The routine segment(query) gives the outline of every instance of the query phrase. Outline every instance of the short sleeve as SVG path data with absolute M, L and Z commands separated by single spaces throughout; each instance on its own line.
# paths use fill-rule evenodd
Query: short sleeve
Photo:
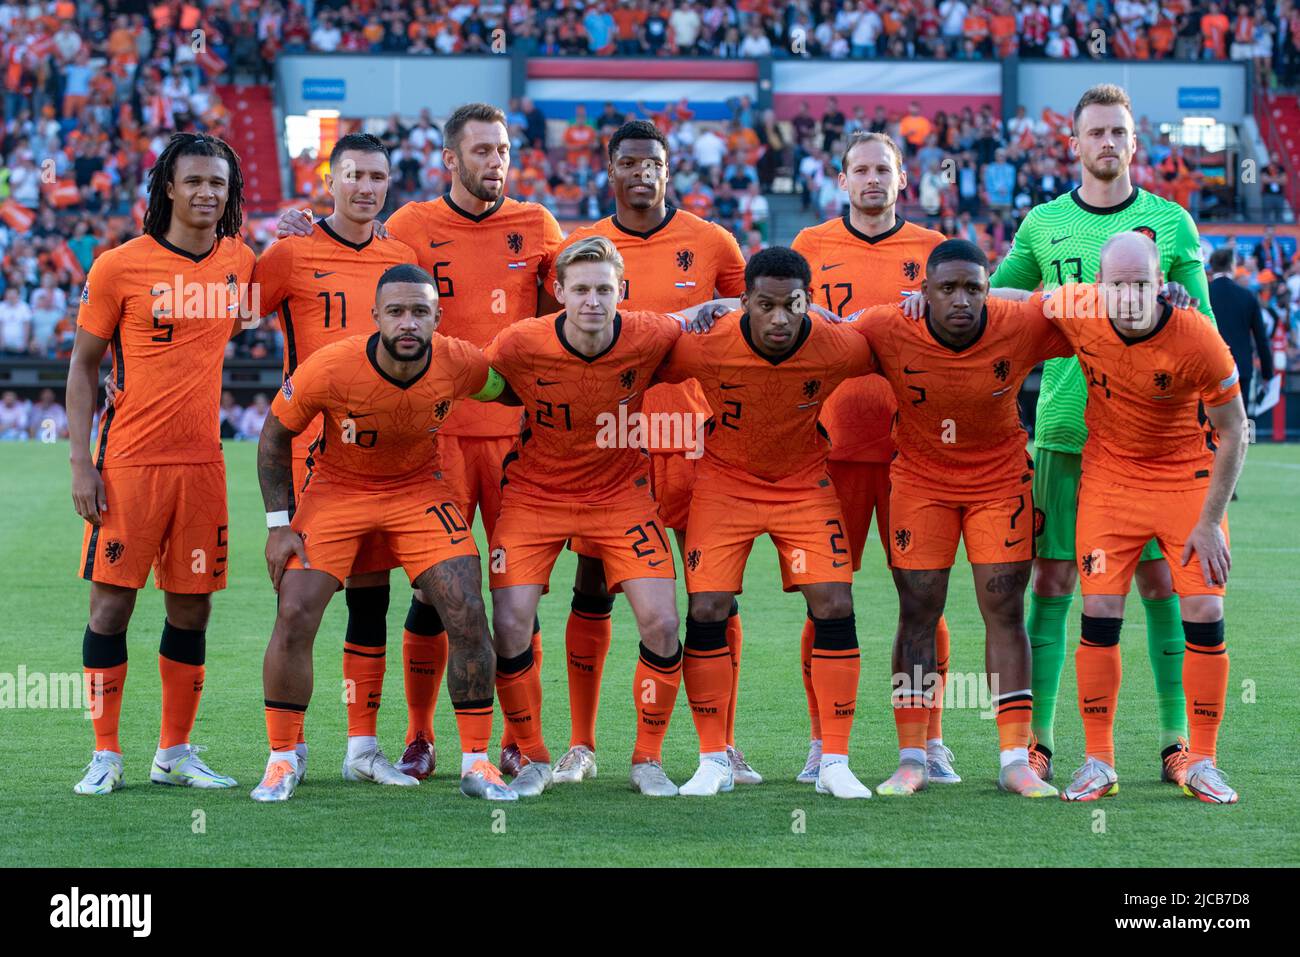
M 457 339 L 449 339 L 450 347 L 448 351 L 448 360 L 455 372 L 455 389 L 453 399 L 469 398 L 482 390 L 488 378 L 489 363 L 483 352 L 470 343 Z
M 290 284 L 294 274 L 294 244 L 282 237 L 265 250 L 254 266 L 253 278 L 259 297 L 260 318 L 278 311 L 289 294 Z
M 1031 334 L 1024 338 L 1027 354 L 1021 357 L 1026 361 L 1035 364 L 1050 358 L 1062 358 L 1074 355 L 1073 347 L 1062 332 L 1046 314 L 1045 302 L 1048 297 L 1041 291 L 1035 293 L 1027 300 L 1015 304 L 1015 311 Z
M 414 251 L 420 246 L 423 231 L 416 203 L 412 201 L 406 203 L 392 214 L 385 223 L 389 235 L 408 246 Z
M 700 357 L 703 349 L 704 337 L 695 334 L 679 335 L 656 372 L 656 379 L 664 382 L 677 383 L 696 377 Z
M 482 351 L 486 362 L 509 380 L 515 369 L 513 360 L 514 352 L 512 344 L 516 336 L 512 329 L 508 328 L 501 331 Z
M 736 238 L 729 232 L 720 226 L 712 223 L 715 252 L 715 282 L 717 293 L 724 297 L 738 297 L 744 292 L 746 263 Z
M 121 321 L 123 313 L 122 291 L 118 282 L 118 261 L 122 254 L 110 252 L 102 255 L 94 261 L 84 284 L 78 315 L 78 325 L 91 334 L 103 339 L 111 339 Z
M 844 330 L 843 338 L 847 346 L 844 356 L 846 377 L 852 378 L 879 372 L 879 365 L 875 358 L 875 354 L 867 337 L 854 329 L 850 328 Z
M 1226 343 L 1213 327 L 1205 326 L 1201 338 L 1200 371 L 1197 384 L 1199 388 L 1201 401 L 1209 408 L 1225 404 L 1241 394 L 1239 371 Z
M 543 277 L 543 290 L 549 290 L 553 277 L 552 273 L 554 261 L 559 252 L 564 245 L 565 238 L 557 221 L 550 211 L 544 207 L 540 207 L 542 211 L 542 235 L 543 257 L 538 269 L 538 275 Z
M 324 370 L 330 350 L 324 350 L 313 355 L 305 361 L 286 379 L 272 401 L 271 411 L 285 428 L 295 433 L 303 432 L 325 407 L 328 390 L 327 377 Z

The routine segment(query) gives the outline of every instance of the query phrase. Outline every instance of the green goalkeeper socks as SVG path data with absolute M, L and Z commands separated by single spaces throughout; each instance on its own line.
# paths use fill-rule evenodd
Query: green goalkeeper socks
M 1179 737 L 1187 738 L 1187 718 L 1182 674 L 1184 650 L 1184 635 L 1181 623 L 1179 601 L 1176 595 L 1162 600 L 1142 599 L 1146 614 L 1148 651 L 1154 678 L 1160 728 L 1160 745 L 1162 749 L 1176 743 Z
M 1039 744 L 1050 752 L 1055 750 L 1053 732 L 1056 705 L 1066 653 L 1066 622 L 1074 596 L 1041 596 L 1031 592 L 1026 626 L 1031 646 L 1033 707 L 1031 729 Z M 1175 609 L 1174 619 L 1177 624 L 1178 614 Z

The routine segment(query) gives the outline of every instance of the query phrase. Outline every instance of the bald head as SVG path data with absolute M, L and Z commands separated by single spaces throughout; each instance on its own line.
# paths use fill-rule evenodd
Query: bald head
M 1144 234 L 1130 231 L 1116 234 L 1106 241 L 1099 254 L 1099 268 L 1097 279 L 1104 299 L 1106 314 L 1122 334 L 1139 335 L 1152 330 L 1158 316 L 1157 295 L 1163 283 L 1158 249 L 1154 241 Z

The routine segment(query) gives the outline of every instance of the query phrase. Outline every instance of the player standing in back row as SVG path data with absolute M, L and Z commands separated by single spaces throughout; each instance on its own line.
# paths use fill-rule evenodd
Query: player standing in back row
M 504 196 L 510 161 L 510 146 L 504 112 L 486 103 L 469 103 L 457 109 L 444 124 L 443 164 L 453 177 L 448 194 L 432 201 L 411 201 L 399 209 L 385 223 L 389 234 L 414 249 L 418 264 L 434 277 L 442 312 L 440 332 L 484 348 L 504 327 L 538 313 L 538 282 L 547 273 L 563 235 L 554 218 L 542 205 L 517 201 Z M 519 433 L 519 410 L 475 405 L 455 409 L 440 431 L 444 468 L 461 490 L 461 510 L 471 522 L 477 509 L 490 539 L 500 505 L 501 462 Z M 407 749 L 397 768 L 422 780 L 434 771 L 433 716 L 447 658 L 447 635 L 436 611 L 413 595 L 402 642 L 408 710 Z M 503 740 L 502 771 L 511 775 L 519 768 L 508 722 Z M 283 216 L 280 228 L 307 231 L 301 212 Z M 534 628 L 533 649 L 540 663 L 540 632 Z
M 1015 236 L 1012 248 L 992 276 L 991 286 L 1049 290 L 1067 283 L 1090 282 L 1098 271 L 1101 245 L 1118 232 L 1139 231 L 1156 242 L 1163 276 L 1184 286 L 1205 314 L 1212 316 L 1197 229 L 1186 209 L 1131 184 L 1130 165 L 1136 146 L 1131 104 L 1123 88 L 1105 83 L 1087 90 L 1074 108 L 1071 147 L 1081 160 L 1081 187 L 1030 210 Z M 1034 501 L 1041 514 L 1027 627 L 1033 652 L 1034 736 L 1030 761 L 1044 781 L 1052 778 L 1053 724 L 1066 648 L 1066 622 L 1077 580 L 1075 526 L 1082 452 L 1088 433 L 1084 417 L 1089 387 L 1076 357 L 1050 360 L 1045 364 L 1036 415 Z M 1156 685 L 1163 780 L 1182 783 L 1187 729 L 1182 683 L 1183 634 L 1169 569 L 1153 539 L 1144 549 L 1136 569 L 1137 584 L 1146 612 L 1148 649 Z
M 574 232 L 566 239 L 565 248 L 594 235 L 609 238 L 621 255 L 626 269 L 619 306 L 626 310 L 674 311 L 700 303 L 715 296 L 738 297 L 744 290 L 745 260 L 734 237 L 720 226 L 666 204 L 669 148 L 665 135 L 650 122 L 633 120 L 620 127 L 609 140 L 608 173 L 616 205 L 615 214 Z M 555 783 L 575 783 L 595 774 L 595 729 L 603 667 L 611 639 L 610 613 L 614 601 L 605 588 L 603 570 L 581 538 L 572 544 L 579 557 L 573 604 L 566 633 L 571 721 L 570 748 L 555 765 Z M 682 549 L 695 476 L 696 460 L 685 455 L 696 437 L 683 435 L 683 445 L 649 448 L 655 494 L 664 526 L 673 529 Z M 727 615 L 726 638 L 731 664 L 732 690 L 726 723 L 726 749 L 736 783 L 761 783 L 762 779 L 735 746 L 735 712 L 743 631 L 737 605 Z M 710 410 L 697 382 L 690 380 L 677 384 L 658 383 L 645 393 L 645 414 L 670 413 L 693 421 L 697 412 L 702 422 Z M 548 292 L 556 278 L 553 271 L 544 287 Z
M 151 170 L 143 235 L 101 255 L 93 265 L 84 287 L 67 387 L 74 506 L 86 523 L 79 574 L 90 582 L 90 618 L 83 640 L 83 663 L 91 684 L 95 752 L 75 793 L 105 795 L 122 786 L 122 749 L 117 731 L 127 668 L 126 630 L 152 564 L 167 613 L 158 654 L 162 686 L 162 728 L 150 778 L 156 783 L 204 788 L 232 788 L 237 782 L 208 768 L 189 741 L 201 697 L 211 593 L 226 587 L 228 532 L 225 473 L 218 424 L 222 366 L 228 340 L 248 310 L 243 294 L 252 276 L 255 255 L 240 239 L 242 179 L 237 156 L 222 140 L 203 135 L 174 134 Z M 112 344 L 113 378 L 121 394 L 101 422 L 96 459 L 90 458 L 89 441 L 102 356 Z
M 800 231 L 792 247 L 804 256 L 812 270 L 811 298 L 842 317 L 867 307 L 895 304 L 921 286 L 929 253 L 945 239 L 943 235 L 904 220 L 896 211 L 898 195 L 908 182 L 900 149 L 889 136 L 879 133 L 859 133 L 851 137 L 842 156 L 840 186 L 846 191 L 850 208 L 843 216 Z M 859 570 L 873 510 L 888 562 L 889 472 L 894 446 L 890 431 L 897 404 L 889 384 L 879 376 L 866 376 L 845 382 L 825 403 L 821 420 L 830 435 L 829 471 L 841 504 L 854 571 Z M 804 623 L 801 647 L 803 677 L 811 725 L 811 741 L 807 763 L 796 779 L 804 783 L 816 782 L 822 751 L 821 721 L 811 675 L 814 623 L 811 614 Z M 931 784 L 961 782 L 952 767 L 952 755 L 942 742 L 941 686 L 926 730 L 927 765 Z M 936 633 L 938 674 L 946 680 L 950 640 L 946 620 L 940 616 Z

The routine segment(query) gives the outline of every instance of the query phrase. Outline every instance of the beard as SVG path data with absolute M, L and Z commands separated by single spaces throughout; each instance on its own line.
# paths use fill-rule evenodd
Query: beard
M 851 205 L 861 212 L 871 214 L 879 214 L 896 202 L 896 195 L 892 198 L 886 193 L 878 197 L 856 197 L 851 200 Z
M 1114 154 L 1118 162 L 1112 167 L 1101 165 L 1101 157 L 1093 163 L 1084 163 L 1085 167 L 1089 173 L 1099 180 L 1106 182 L 1114 181 L 1126 173 L 1130 165 L 1120 154 Z
M 402 337 L 391 338 L 381 335 L 381 343 L 392 359 L 398 362 L 412 362 L 421 360 L 427 355 L 431 347 L 431 339 L 421 340 L 421 345 L 416 353 L 410 356 L 402 356 L 397 350 L 397 339 Z
M 494 202 L 502 195 L 504 187 L 504 180 L 494 188 L 486 186 L 482 177 L 476 177 L 462 165 L 459 177 L 462 186 L 476 198 L 485 202 Z

